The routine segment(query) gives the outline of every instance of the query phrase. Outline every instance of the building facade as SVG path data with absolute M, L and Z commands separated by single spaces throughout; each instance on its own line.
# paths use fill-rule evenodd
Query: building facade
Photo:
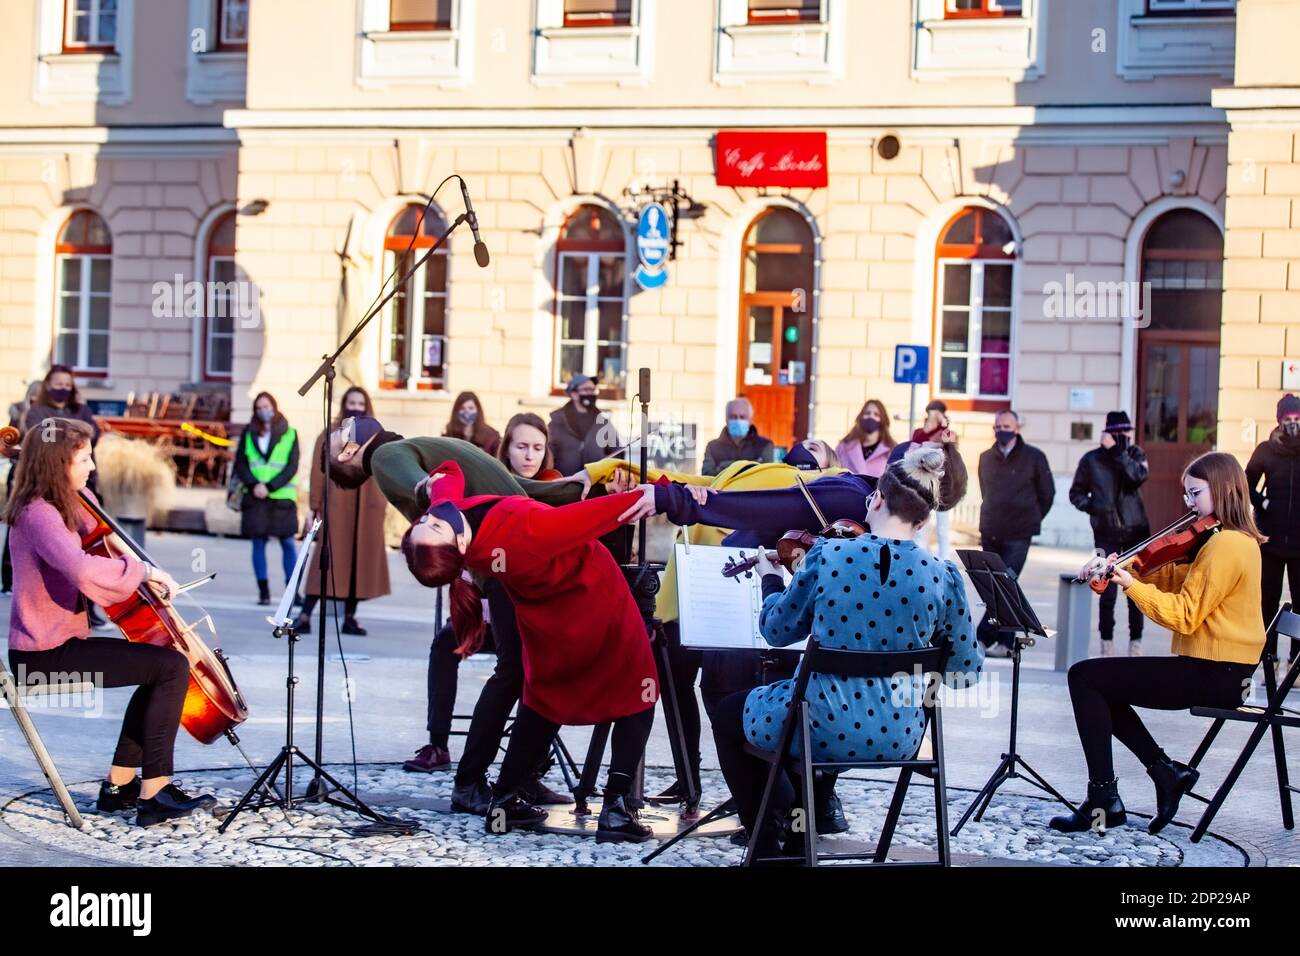
M 1275 128 L 1296 86 L 1274 31 L 1295 4 L 1266 0 L 284 0 L 32 0 L 7 40 L 5 109 L 18 120 L 0 134 L 0 325 L 6 340 L 0 383 L 14 395 L 55 356 L 84 369 L 91 397 L 184 386 L 229 387 L 238 421 L 263 389 L 309 434 L 321 417 L 319 390 L 300 400 L 295 391 L 385 289 L 397 292 L 342 359 L 340 381 L 368 387 L 384 420 L 409 433 L 442 429 L 455 394 L 475 390 L 495 425 L 519 411 L 551 411 L 572 373 L 599 374 L 603 405 L 630 431 L 639 367 L 654 370 L 651 416 L 659 435 L 696 437 L 665 450 L 688 466 L 721 428 L 725 400 L 750 395 L 761 427 L 781 444 L 807 435 L 838 442 L 869 397 L 888 405 L 896 438 L 907 432 L 910 386 L 894 383 L 896 345 L 929 347 L 929 381 L 917 394 L 947 401 L 970 466 L 991 441 L 992 414 L 1013 407 L 1057 474 L 1058 498 L 1043 539 L 1088 544 L 1087 520 L 1064 499 L 1078 457 L 1096 443 L 1107 410 L 1128 410 L 1154 463 L 1149 502 L 1158 517 L 1176 511 L 1180 465 L 1200 448 L 1250 451 L 1244 420 L 1269 421 L 1284 356 L 1300 356 L 1300 335 L 1286 325 L 1300 284 L 1293 128 Z M 463 209 L 455 172 L 467 181 L 492 262 L 479 269 L 463 226 L 403 284 L 384 281 L 414 265 Z M 653 213 L 638 244 L 638 217 L 677 189 L 676 255 L 665 257 Z M 1235 71 L 1244 22 L 1259 22 L 1246 80 Z M 186 284 L 237 279 L 221 293 Z M 1276 85 L 1276 102 L 1242 87 Z M 975 486 L 961 517 L 979 507 Z

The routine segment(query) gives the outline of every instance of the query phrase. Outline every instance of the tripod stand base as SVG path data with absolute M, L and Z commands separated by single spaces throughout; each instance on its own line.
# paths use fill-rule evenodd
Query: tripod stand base
M 590 813 L 580 816 L 574 813 L 573 807 L 547 807 L 547 819 L 537 828 L 538 832 L 592 837 L 596 836 L 601 805 L 599 800 L 589 800 Z M 646 806 L 640 813 L 640 821 L 651 828 L 656 840 L 665 840 L 673 838 L 692 825 L 699 817 L 683 817 L 679 807 Z M 727 837 L 741 830 L 738 821 L 734 816 L 714 821 L 698 828 L 689 835 L 705 837 Z
M 1049 784 L 1022 758 L 1017 754 L 1003 754 L 1001 761 L 982 789 L 973 800 L 957 824 L 951 831 L 951 836 L 955 837 L 973 815 L 977 822 L 981 820 L 997 791 L 1001 785 L 1015 779 L 1021 779 L 1053 797 L 1073 813 L 1077 811 L 1076 807 Z M 1026 773 L 1021 773 L 1019 768 L 1023 768 Z

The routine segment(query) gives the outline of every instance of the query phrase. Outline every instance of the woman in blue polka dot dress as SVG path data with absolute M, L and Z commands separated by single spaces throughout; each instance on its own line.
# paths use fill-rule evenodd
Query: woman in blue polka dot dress
M 953 647 L 944 683 L 964 687 L 979 679 L 984 653 L 973 632 L 964 583 L 956 567 L 914 544 L 913 535 L 935 509 L 944 459 L 939 449 L 918 447 L 887 469 L 867 504 L 868 533 L 854 540 L 826 539 L 815 544 L 787 588 L 776 566 L 765 559 L 760 563 L 764 598 L 759 627 L 768 644 L 781 648 L 813 635 L 823 647 L 857 650 L 909 650 L 947 639 Z M 811 736 L 817 760 L 907 760 L 917 751 L 924 726 L 919 677 L 910 678 L 911 688 L 897 681 L 812 674 L 809 685 Z M 746 827 L 752 834 L 768 766 L 744 751 L 746 741 L 768 751 L 776 748 L 794 689 L 792 679 L 725 697 L 714 715 L 714 734 L 721 767 Z M 794 801 L 794 787 L 781 775 L 759 856 L 778 851 L 780 830 Z

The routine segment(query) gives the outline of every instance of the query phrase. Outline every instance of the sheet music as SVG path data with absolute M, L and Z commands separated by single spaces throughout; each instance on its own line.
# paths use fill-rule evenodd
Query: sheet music
M 675 566 L 677 577 L 681 642 L 685 647 L 721 650 L 756 650 L 770 647 L 759 632 L 759 615 L 762 605 L 761 582 L 759 576 L 728 578 L 722 576 L 721 571 L 728 559 L 742 560 L 744 556 L 753 556 L 754 549 L 699 545 L 689 546 L 679 543 L 675 547 Z
M 297 618 L 292 611 L 292 601 L 298 590 L 312 551 L 312 547 L 322 524 L 321 520 L 317 518 L 300 546 L 295 566 L 280 600 L 274 616 L 268 617 L 270 623 L 285 627 Z

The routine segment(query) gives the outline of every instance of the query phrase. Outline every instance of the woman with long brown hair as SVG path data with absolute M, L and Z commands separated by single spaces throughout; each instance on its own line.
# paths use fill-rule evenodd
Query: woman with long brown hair
M 298 526 L 297 497 L 297 475 L 299 460 L 299 446 L 296 432 L 279 411 L 275 398 L 269 392 L 260 392 L 253 402 L 253 416 L 235 446 L 234 472 L 246 489 L 241 510 L 241 533 L 252 540 L 252 561 L 259 590 L 258 605 L 269 605 L 271 601 L 266 553 L 268 538 L 275 537 L 280 541 L 283 574 L 287 584 L 297 560 L 295 537 Z
M 92 525 L 78 498 L 95 466 L 90 454 L 92 431 L 84 422 L 55 417 L 44 420 L 24 436 L 21 467 L 4 516 L 10 527 L 15 589 L 10 618 L 9 659 L 18 683 L 50 683 L 70 679 L 93 682 L 99 689 L 139 685 L 127 707 L 112 764 L 100 788 L 97 805 L 101 813 L 135 809 L 137 824 L 147 826 L 186 815 L 216 802 L 211 796 L 192 797 L 171 783 L 174 744 L 190 677 L 188 659 L 175 649 L 111 638 L 89 637 L 86 600 L 108 605 L 124 602 L 144 583 L 166 598 L 178 585 L 165 571 L 130 557 L 106 558 L 85 553 L 80 538 Z
M 877 399 L 871 399 L 865 402 L 855 419 L 853 426 L 841 441 L 835 450 L 841 465 L 856 474 L 879 478 L 887 466 L 890 453 L 895 444 L 890 432 L 889 415 L 883 403 Z
M 385 596 L 391 593 L 384 534 L 384 524 L 387 502 L 375 482 L 367 480 L 357 489 L 333 488 L 330 497 L 330 580 L 326 589 L 321 586 L 318 554 L 309 559 L 303 602 L 296 624 L 299 633 L 311 633 L 311 616 L 323 592 L 344 603 L 343 635 L 365 636 L 367 632 L 356 619 L 359 601 Z M 322 466 L 322 449 L 329 432 L 322 432 L 316 440 L 311 459 L 308 526 L 322 511 L 326 476 Z M 344 391 L 330 429 L 337 428 L 343 419 L 359 415 L 372 416 L 373 412 L 370 396 L 364 388 L 353 386 Z
M 1261 583 L 1260 543 L 1265 540 L 1253 521 L 1246 475 L 1234 456 L 1214 451 L 1197 457 L 1183 472 L 1184 502 L 1199 515 L 1217 518 L 1221 527 L 1204 541 L 1189 564 L 1171 564 L 1143 578 L 1116 567 L 1109 576 L 1148 619 L 1172 631 L 1172 657 L 1109 657 L 1081 661 L 1070 668 L 1068 678 L 1073 708 L 1089 774 L 1087 798 L 1074 814 L 1053 818 L 1051 828 L 1065 832 L 1111 828 L 1127 822 L 1112 762 L 1111 737 L 1119 739 L 1144 764 L 1155 785 L 1157 810 L 1147 829 L 1156 834 L 1175 816 L 1181 797 L 1195 786 L 1199 772 L 1168 757 L 1149 734 L 1133 707 L 1183 711 L 1194 706 L 1237 707 L 1248 693 L 1266 635 L 1260 618 Z M 1084 578 L 1115 557 L 1091 560 L 1079 574 Z
M 451 412 L 442 436 L 459 438 L 471 442 L 493 457 L 497 456 L 500 445 L 500 435 L 486 423 L 481 402 L 473 391 L 462 391 L 452 403 Z

